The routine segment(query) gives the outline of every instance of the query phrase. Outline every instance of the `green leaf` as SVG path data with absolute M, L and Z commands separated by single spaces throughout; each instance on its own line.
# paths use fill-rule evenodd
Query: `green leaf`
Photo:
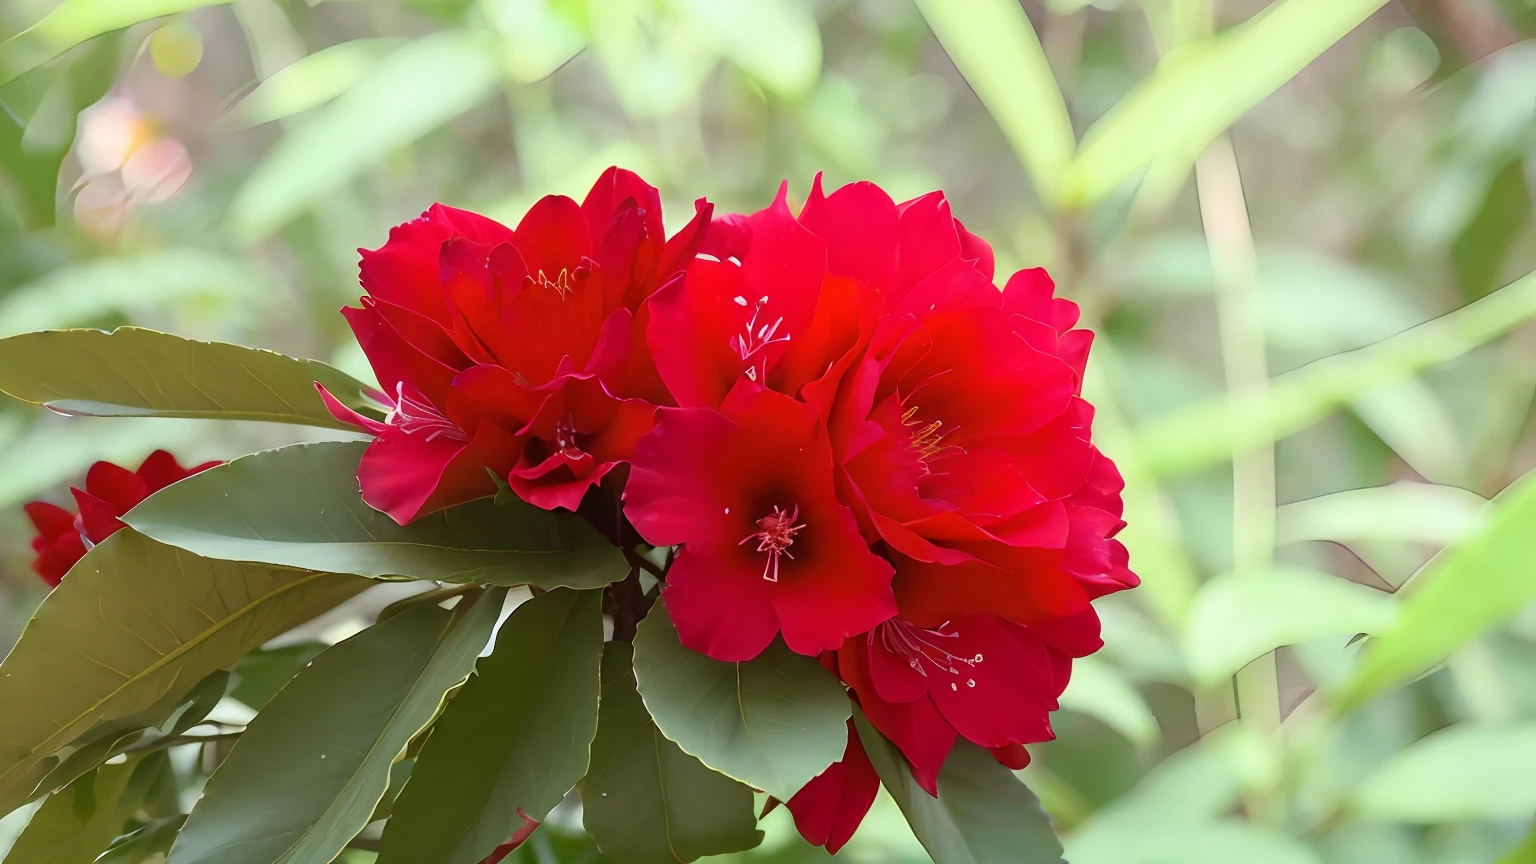
M 1506 333 L 1536 315 L 1536 276 L 1534 272 L 1475 302 L 1365 348 L 1333 355 L 1272 379 L 1269 394 L 1244 395 L 1230 401 L 1225 396 L 1214 397 L 1167 414 L 1136 429 L 1136 442 L 1145 470 L 1154 475 L 1168 475 L 1196 470 L 1297 432 L 1322 419 L 1338 407 L 1374 389 L 1392 385 L 1421 370 L 1452 360 Z
M 1076 149 L 1076 140 L 1066 103 L 1029 18 L 1016 0 L 974 0 L 968 3 L 956 3 L 951 0 L 918 0 L 917 5 L 950 57 L 996 121 L 1029 174 L 1039 197 L 1049 203 L 1056 199 L 1059 182 Z
M 1062 864 L 1062 846 L 1037 798 L 1012 771 L 997 763 L 988 751 L 960 739 L 944 764 L 938 780 L 938 798 L 933 797 L 919 787 L 901 753 L 868 723 L 861 711 L 853 714 L 859 737 L 882 782 L 901 809 L 913 831 L 936 864 Z
M 381 840 L 380 864 L 432 861 L 442 864 L 477 864 L 524 825 L 523 816 L 541 822 L 587 772 L 592 741 L 597 729 L 603 633 L 600 592 L 558 589 L 521 604 L 499 631 L 495 652 L 478 663 L 476 673 L 447 706 L 417 757 L 411 780 L 395 803 Z
M 225 343 L 200 342 L 150 330 L 126 327 L 107 332 L 96 330 L 43 331 L 0 339 L 0 391 L 64 414 L 92 416 L 175 417 L 292 423 L 358 431 L 330 416 L 313 385 L 318 380 L 340 400 L 355 408 L 377 411 L 365 397 L 366 385 L 323 363 Z
M 271 295 L 265 279 L 245 263 L 224 256 L 193 249 L 168 249 L 131 256 L 106 258 L 62 267 L 8 294 L 0 304 L 0 336 L 11 336 L 32 331 L 92 325 L 114 315 L 148 309 L 173 308 L 194 302 L 214 301 L 233 309 L 265 306 Z
M 226 3 L 231 0 L 64 0 L 42 19 L 27 29 L 0 44 L 0 86 L 70 48 L 97 36 L 154 18 L 198 8 Z
M 500 70 L 493 45 L 467 31 L 446 31 L 419 38 L 386 57 L 364 79 L 282 139 L 252 171 L 230 205 L 230 221 L 235 236 L 244 243 L 254 243 L 272 234 L 313 204 L 379 162 L 393 150 L 412 143 L 489 96 L 497 84 Z
M 1061 708 L 1092 716 L 1114 729 L 1130 741 L 1143 748 L 1154 747 L 1162 738 L 1162 731 L 1147 702 L 1127 678 L 1111 664 L 1098 657 L 1090 656 L 1074 660 L 1068 686 L 1059 699 Z
M 306 642 L 277 648 L 253 651 L 240 660 L 232 670 L 233 680 L 228 694 L 248 707 L 259 712 L 291 678 L 326 647 L 323 643 Z
M 813 91 L 820 74 L 822 61 L 821 32 L 809 5 L 793 0 L 679 0 L 678 6 L 687 13 L 719 51 L 745 72 L 782 97 L 795 100 Z
M 542 587 L 596 588 L 625 577 L 629 568 L 621 553 L 588 523 L 570 513 L 545 511 L 520 502 L 499 506 L 485 499 L 422 518 L 404 527 L 364 504 L 358 492 L 357 467 L 367 445 L 362 442 L 328 442 L 290 446 L 245 457 L 198 474 L 153 496 L 124 519 L 146 535 L 207 557 L 251 561 L 374 577 L 395 577 L 504 585 L 533 584 Z M 211 499 L 223 502 L 218 508 L 206 506 Z
M 1264 572 L 1226 573 L 1207 581 L 1194 600 L 1184 634 L 1184 647 L 1190 671 L 1198 684 L 1209 686 L 1229 677 L 1252 661 L 1282 646 L 1293 645 L 1333 636 L 1381 632 L 1393 624 L 1398 608 L 1397 597 L 1326 573 L 1297 567 L 1277 566 Z
M 1443 545 L 1454 542 L 1482 525 L 1487 501 L 1476 493 L 1457 487 L 1411 482 L 1398 482 L 1383 486 L 1347 490 L 1283 505 L 1276 509 L 1276 540 L 1280 543 L 1315 541 L 1349 542 L 1353 540 L 1388 539 Z
M 96 864 L 143 864 L 154 861 L 163 862 L 186 818 L 182 815 L 157 820 L 118 840 L 101 858 L 97 859 Z
M 785 801 L 841 757 L 846 747 L 850 702 L 841 684 L 813 658 L 795 654 L 778 640 L 757 658 L 744 663 L 723 663 L 683 647 L 663 603 L 659 601 L 639 626 L 634 645 L 634 670 L 645 706 L 664 735 L 703 764 Z
M 1460 544 L 1444 551 L 1412 584 L 1395 625 L 1380 634 L 1364 649 L 1359 663 L 1337 700 L 1339 707 L 1348 709 L 1433 667 L 1466 642 L 1514 615 L 1536 596 L 1536 533 L 1530 529 L 1536 522 L 1536 477 L 1528 473 L 1495 498 L 1485 526 Z
M 88 552 L 41 605 L 0 669 L 0 812 L 7 812 L 26 799 L 50 766 L 44 761 L 78 740 L 143 727 L 145 719 L 163 718 L 211 672 L 230 667 L 249 650 L 333 607 L 370 585 L 368 580 L 264 566 L 211 561 L 154 542 L 130 530 L 122 530 Z
M 1451 250 L 1451 260 L 1464 298 L 1471 300 L 1480 298 L 1496 287 L 1507 256 L 1531 220 L 1532 208 L 1531 192 L 1525 176 L 1525 160 L 1521 153 L 1491 177 L 1487 192 L 1478 210 L 1456 239 Z
M 366 38 L 340 43 L 300 58 L 269 76 L 235 105 L 220 121 L 221 125 L 231 129 L 245 128 L 289 117 L 319 106 L 342 94 L 366 77 L 386 54 L 402 45 L 402 40 L 391 38 Z
M 1440 730 L 1396 753 L 1367 778 L 1354 795 L 1353 811 L 1365 818 L 1437 823 L 1476 819 L 1499 820 L 1528 819 L 1536 804 L 1536 787 L 1530 780 L 1536 773 L 1536 724 L 1524 723 L 1516 726 L 1460 725 Z
M 629 644 L 611 641 L 604 646 L 599 724 L 592 748 L 591 768 L 581 785 L 584 826 L 606 855 L 625 864 L 671 864 L 694 861 L 700 857 L 752 849 L 764 838 L 756 826 L 752 789 L 712 770 L 679 749 L 657 729 L 636 690 Z
M 1089 842 L 1079 842 L 1075 834 L 1068 846 L 1069 859 L 1074 864 L 1216 864 L 1323 864 L 1317 854 L 1299 842 L 1270 829 L 1232 820 L 1211 823 L 1127 826 L 1115 835 L 1098 834 Z
M 1241 116 L 1281 86 L 1385 4 L 1387 0 L 1279 0 L 1245 22 L 1204 41 L 1180 47 L 1162 59 L 1157 68 L 1087 131 L 1075 159 L 1067 167 L 1060 186 L 1063 205 L 1077 209 L 1096 204 L 1115 192 L 1129 178 L 1150 164 L 1151 172 L 1143 182 L 1164 190 L 1177 190 L 1199 154 Z
M 255 717 L 207 785 L 168 857 L 172 864 L 322 864 L 332 861 L 365 825 L 388 786 L 391 766 L 412 737 L 432 719 L 445 693 L 467 676 L 495 626 L 506 591 L 494 588 L 473 601 L 466 597 L 452 613 L 435 606 L 416 606 L 320 653 Z
M 130 758 L 118 764 L 103 766 L 83 775 L 45 801 L 4 860 L 6 864 L 92 864 L 122 831 L 143 792 L 142 786 L 133 782 L 142 759 Z
M 117 69 L 118 39 L 107 37 L 88 41 L 0 91 L 0 174 L 8 179 L 18 197 L 18 209 L 26 226 L 34 229 L 52 226 L 55 222 L 59 170 L 74 141 L 79 112 L 102 98 L 111 87 Z M 23 112 L 9 90 L 30 85 L 35 77 L 42 96 L 30 112 Z

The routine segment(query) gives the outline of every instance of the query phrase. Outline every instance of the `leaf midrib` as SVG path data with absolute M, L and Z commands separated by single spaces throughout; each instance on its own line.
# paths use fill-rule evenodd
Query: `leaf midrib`
M 233 622 L 272 599 L 283 596 L 291 590 L 305 586 L 316 580 L 337 575 L 332 573 L 316 572 L 292 581 L 281 587 L 240 608 L 236 613 L 219 620 L 196 636 L 163 655 L 71 719 L 37 745 L 27 751 L 25 757 L 10 768 L 0 772 L 0 785 L 12 777 L 15 772 L 30 766 L 37 754 L 82 720 L 136 683 L 199 646 Z M 57 747 L 49 747 L 48 753 L 56 752 Z

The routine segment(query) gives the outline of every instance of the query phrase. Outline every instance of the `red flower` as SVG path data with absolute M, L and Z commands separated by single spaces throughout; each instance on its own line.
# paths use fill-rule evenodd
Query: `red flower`
M 865 631 L 895 613 L 890 564 L 869 550 L 850 511 L 836 497 L 830 449 L 815 413 L 802 403 L 742 379 L 726 397 L 719 410 L 696 408 L 661 409 L 657 427 L 639 443 L 625 496 L 626 514 L 642 536 L 655 545 L 684 545 L 667 572 L 666 605 L 685 646 L 725 662 L 755 658 L 781 632 L 790 649 L 810 656 L 838 646 L 850 635 Z
M 712 209 L 700 200 L 693 221 L 669 242 L 665 240 L 657 191 L 631 172 L 609 169 L 580 205 L 563 195 L 543 198 L 513 230 L 476 214 L 436 205 L 420 218 L 393 229 L 385 247 L 361 253 L 362 308 L 343 310 L 387 394 L 388 419 L 381 423 L 352 412 L 325 394 L 334 414 L 377 435 L 358 471 L 365 501 L 404 524 L 418 516 L 496 492 L 492 474 L 505 479 L 520 497 L 540 507 L 575 509 L 587 489 L 629 458 L 639 437 L 650 429 L 653 404 L 671 404 L 644 347 L 649 296 L 693 257 Z
M 78 514 L 45 502 L 30 502 L 23 507 L 39 534 L 31 543 L 37 557 L 31 566 L 50 587 L 57 586 L 67 572 L 89 549 L 124 527 L 119 518 L 151 494 L 180 480 L 222 463 L 215 461 L 184 469 L 166 450 L 155 450 L 134 472 L 103 460 L 96 463 L 87 471 L 85 490 L 70 488 L 78 508 Z

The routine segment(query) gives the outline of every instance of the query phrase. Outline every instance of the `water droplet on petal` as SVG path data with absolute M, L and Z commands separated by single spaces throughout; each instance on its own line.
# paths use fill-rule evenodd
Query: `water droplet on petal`
M 972 679 L 967 679 L 967 686 L 973 688 L 976 686 L 976 682 Z

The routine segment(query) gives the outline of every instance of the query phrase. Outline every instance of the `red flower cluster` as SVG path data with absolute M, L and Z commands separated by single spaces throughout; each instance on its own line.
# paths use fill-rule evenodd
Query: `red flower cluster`
M 221 463 L 211 462 L 184 469 L 171 454 L 157 449 L 134 472 L 106 461 L 96 462 L 87 472 L 85 489 L 70 488 L 79 512 L 72 512 L 53 504 L 39 501 L 24 505 L 24 510 L 38 532 L 31 544 L 37 556 L 32 565 L 33 570 L 51 587 L 56 587 L 68 571 L 89 549 L 124 527 L 119 518 L 151 494 L 176 482 Z
M 530 504 L 575 510 L 594 484 L 623 490 L 624 514 L 648 544 L 678 547 L 663 593 L 683 644 L 722 661 L 749 661 L 777 638 L 838 674 L 871 723 L 900 749 L 929 793 L 958 736 L 990 749 L 1006 766 L 1023 767 L 1026 744 L 1051 739 L 1050 720 L 1072 662 L 1101 646 L 1093 599 L 1137 584 L 1119 542 L 1121 478 L 1091 442 L 1092 407 L 1079 396 L 1091 336 L 1042 270 L 1020 271 L 997 290 L 991 248 L 955 220 L 941 192 L 898 204 L 872 183 L 857 183 L 825 195 L 818 179 L 798 216 L 788 206 L 786 188 L 758 214 L 717 218 L 701 199 L 688 226 L 666 239 L 656 190 L 629 172 L 610 169 L 581 204 L 557 195 L 540 200 L 515 229 L 441 205 L 393 231 L 385 247 L 362 255 L 363 308 L 344 310 L 393 404 L 382 424 L 330 402 L 336 415 L 377 433 L 359 470 L 365 500 L 401 521 L 496 491 L 499 477 Z M 847 841 L 874 797 L 877 779 L 855 734 L 847 754 L 788 803 L 805 836 L 834 850 Z

